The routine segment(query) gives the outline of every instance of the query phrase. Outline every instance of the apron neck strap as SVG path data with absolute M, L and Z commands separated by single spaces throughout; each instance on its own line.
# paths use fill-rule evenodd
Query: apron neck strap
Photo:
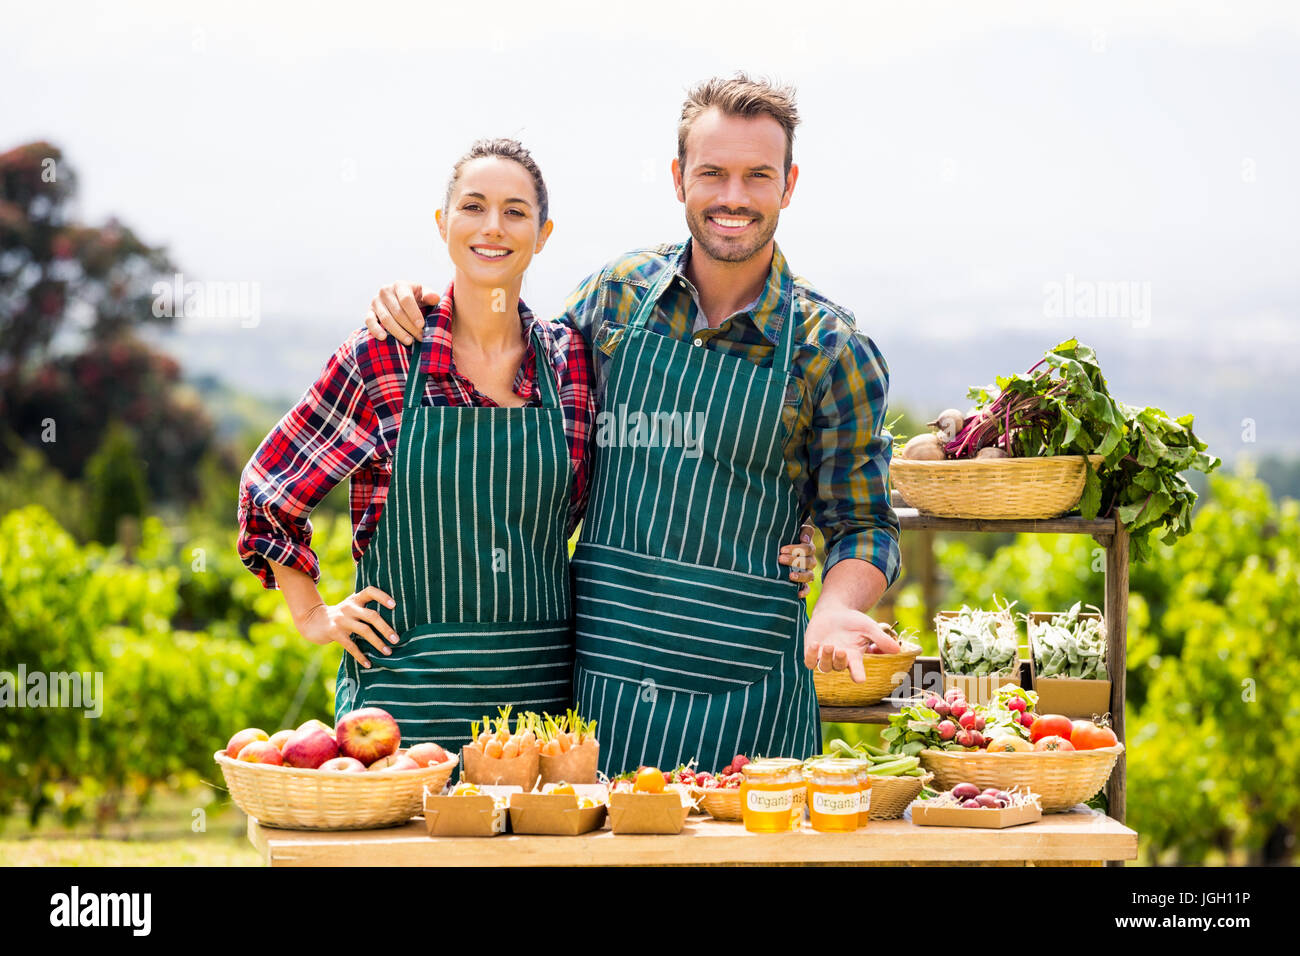
M 783 375 L 788 374 L 791 365 L 794 348 L 794 301 L 793 288 L 782 288 L 777 307 L 782 316 L 779 337 L 773 362 L 773 370 Z M 628 325 L 628 329 L 644 328 L 660 297 L 675 277 L 676 269 L 671 263 L 662 269 Z
M 533 347 L 537 384 L 543 406 L 552 409 L 560 407 L 557 374 L 549 357 L 550 353 L 542 341 L 535 320 L 530 329 L 530 337 Z M 426 377 L 425 366 L 426 345 L 423 336 L 408 347 L 408 371 L 406 388 L 404 394 L 404 408 L 420 407 Z

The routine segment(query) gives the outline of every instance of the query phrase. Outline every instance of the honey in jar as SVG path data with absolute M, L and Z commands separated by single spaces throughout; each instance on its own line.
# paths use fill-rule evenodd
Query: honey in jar
M 814 762 L 810 767 L 807 788 L 807 801 L 812 829 L 825 832 L 851 832 L 858 828 L 862 811 L 862 783 L 859 776 L 863 773 L 863 761 L 851 759 L 832 759 Z
M 802 769 L 797 760 L 794 767 L 779 761 L 762 760 L 748 763 L 743 769 L 744 777 L 739 791 L 744 825 L 748 831 L 771 833 L 788 831 L 792 825 L 795 791 L 802 787 Z

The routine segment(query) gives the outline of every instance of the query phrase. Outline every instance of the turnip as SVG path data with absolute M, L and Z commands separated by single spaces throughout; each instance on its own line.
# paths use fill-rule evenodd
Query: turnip
M 944 695 L 944 699 L 950 703 L 960 699 L 964 699 L 964 692 L 959 688 L 954 687 L 947 690 Z
M 975 459 L 1000 459 L 1009 457 L 1006 451 L 1001 448 L 992 446 L 981 448 L 975 455 Z
M 996 797 L 988 794 L 982 794 L 974 799 L 979 806 L 987 808 L 997 808 L 999 804 Z
M 949 720 L 944 720 L 938 724 L 937 729 L 941 739 L 945 741 L 953 739 L 957 731 L 957 727 Z
M 968 706 L 964 700 L 960 700 L 951 704 L 950 712 L 953 716 L 959 719 L 969 710 Z
M 949 716 L 951 710 L 950 706 L 947 702 L 941 701 L 932 708 L 939 716 L 944 717 Z
M 909 460 L 943 460 L 947 457 L 944 448 L 944 443 L 936 436 L 932 434 L 916 435 L 906 443 L 901 454 L 902 458 Z
M 961 804 L 962 808 L 969 809 L 981 809 L 982 805 L 975 799 L 968 799 Z
M 971 730 L 975 729 L 976 716 L 971 710 L 959 715 L 959 723 L 962 728 L 966 730 Z
M 945 445 L 953 441 L 958 433 L 962 430 L 965 423 L 964 417 L 960 411 L 950 408 L 942 412 L 936 420 L 926 423 L 931 427 L 938 428 L 938 437 Z
M 974 721 L 974 725 L 973 729 L 977 731 L 984 731 L 986 724 L 985 717 L 976 715 Z

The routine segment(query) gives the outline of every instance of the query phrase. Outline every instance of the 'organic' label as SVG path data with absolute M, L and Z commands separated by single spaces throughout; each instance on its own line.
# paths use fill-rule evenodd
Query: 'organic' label
M 793 808 L 793 793 L 790 789 L 769 790 L 748 789 L 746 799 L 746 808 L 753 812 L 770 813 L 777 813 L 789 811 Z
M 814 791 L 813 795 L 812 810 L 818 814 L 827 815 L 855 815 L 859 813 L 861 808 L 860 792 L 832 793 Z

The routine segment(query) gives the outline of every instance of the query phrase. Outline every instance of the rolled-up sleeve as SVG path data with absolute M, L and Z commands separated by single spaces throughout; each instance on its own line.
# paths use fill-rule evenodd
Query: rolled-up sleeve
M 237 548 L 242 562 L 269 590 L 278 587 L 267 560 L 298 569 L 319 581 L 319 561 L 311 547 L 312 526 L 308 516 L 330 490 L 372 458 L 379 423 L 370 397 L 359 371 L 354 351 L 361 329 L 336 350 L 313 385 L 265 437 L 242 471 L 237 514 L 239 529 Z
M 809 465 L 815 488 L 810 506 L 813 518 L 826 540 L 825 573 L 844 558 L 856 558 L 869 562 L 883 573 L 888 588 L 900 575 L 899 522 L 890 502 L 889 473 L 893 437 L 884 429 L 889 383 L 887 363 L 870 338 L 855 331 L 848 339 L 828 369 L 817 400 L 808 441 Z

